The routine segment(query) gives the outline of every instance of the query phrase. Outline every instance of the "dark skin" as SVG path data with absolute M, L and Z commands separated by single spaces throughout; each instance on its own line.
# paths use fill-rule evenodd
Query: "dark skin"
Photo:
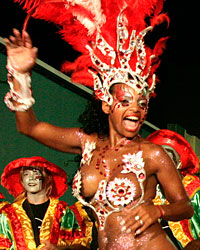
M 42 250 L 88 250 L 88 248 L 78 245 L 76 245 L 65 247 L 59 247 L 47 241 L 42 242 L 45 244 L 45 247 L 42 248 Z
M 183 249 L 188 250 L 199 250 L 200 248 L 200 239 L 195 239 L 197 240 L 194 240 L 187 244 L 187 246 Z
M 83 196 L 92 198 L 96 192 L 100 181 L 104 178 L 108 183 L 116 178 L 127 178 L 135 185 L 136 189 L 134 199 L 134 205 L 138 201 L 141 195 L 141 189 L 134 173 L 122 174 L 122 167 L 116 167 L 122 163 L 122 159 L 124 155 L 135 154 L 142 150 L 142 157 L 145 165 L 146 177 L 144 184 L 144 196 L 143 203 L 131 210 L 132 205 L 126 206 L 121 212 L 113 213 L 107 218 L 105 228 L 99 232 L 99 249 L 117 250 L 134 249 L 163 250 L 163 244 L 169 250 L 176 249 L 168 240 L 158 221 L 161 215 L 159 210 L 151 201 L 155 196 L 157 182 L 159 182 L 163 189 L 166 197 L 170 204 L 162 206 L 163 218 L 166 220 L 173 220 L 175 221 L 190 218 L 193 213 L 193 209 L 172 161 L 165 151 L 159 146 L 151 143 L 137 136 L 147 113 L 147 99 L 142 93 L 138 93 L 132 88 L 120 83 L 114 86 L 112 92 L 114 101 L 111 106 L 104 102 L 102 104 L 102 111 L 108 114 L 109 126 L 109 137 L 99 139 L 97 134 L 90 135 L 86 134 L 78 128 L 62 128 L 43 122 L 37 120 L 32 108 L 24 112 L 16 112 L 16 120 L 18 131 L 50 147 L 63 152 L 79 154 L 83 152 L 86 141 L 92 142 L 96 142 L 96 147 L 92 154 L 92 158 L 90 164 L 85 163 L 81 169 L 82 176 Z M 14 30 L 14 36 L 6 40 L 7 53 L 13 67 L 20 72 L 30 72 L 35 63 L 37 49 L 32 47 L 32 43 L 29 36 L 25 31 L 23 34 L 23 40 L 19 31 Z M 99 153 L 107 145 L 107 149 L 105 153 L 105 163 L 109 172 L 108 176 L 103 176 L 104 167 L 101 160 L 98 171 L 95 167 L 99 157 Z M 129 144 L 124 144 L 116 153 L 116 149 L 123 142 L 128 140 Z M 135 216 L 139 216 L 143 220 L 143 225 L 138 221 L 135 220 Z M 21 88 L 14 78 L 14 83 L 15 89 Z

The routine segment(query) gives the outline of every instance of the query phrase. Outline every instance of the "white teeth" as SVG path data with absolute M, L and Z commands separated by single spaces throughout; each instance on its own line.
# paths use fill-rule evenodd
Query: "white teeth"
M 128 116 L 130 117 L 126 117 L 125 119 L 133 121 L 138 121 L 140 119 L 138 117 L 134 116 Z

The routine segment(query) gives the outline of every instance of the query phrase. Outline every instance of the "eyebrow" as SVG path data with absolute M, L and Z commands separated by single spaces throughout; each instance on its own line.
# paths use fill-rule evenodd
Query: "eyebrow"
M 22 171 L 24 172 L 22 173 L 29 171 L 37 172 L 41 174 L 42 174 L 40 170 L 36 169 L 26 169 Z

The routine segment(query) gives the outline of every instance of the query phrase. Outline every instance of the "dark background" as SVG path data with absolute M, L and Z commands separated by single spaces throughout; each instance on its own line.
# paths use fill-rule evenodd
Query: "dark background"
M 156 89 L 157 97 L 151 100 L 147 120 L 160 128 L 166 128 L 168 123 L 175 123 L 185 128 L 189 134 L 200 137 L 200 121 L 199 102 L 200 98 L 199 83 L 200 64 L 199 59 L 200 55 L 199 44 L 199 33 L 200 25 L 199 18 L 200 14 L 198 1 L 194 1 L 167 0 L 165 4 L 165 9 L 168 13 L 171 20 L 170 27 L 167 32 L 170 37 L 167 48 L 162 58 L 162 62 L 158 74 L 160 81 L 157 85 Z M 40 20 L 31 19 L 29 23 L 28 30 L 32 38 L 34 46 L 38 47 L 39 51 L 38 57 L 45 62 L 59 70 L 63 61 L 68 60 L 73 61 L 78 55 L 69 45 L 60 38 L 57 27 L 53 24 Z M 21 30 L 26 15 L 20 6 L 11 0 L 2 0 L 0 7 L 0 37 L 8 37 L 12 32 L 13 27 Z M 0 80 L 6 80 L 0 78 Z

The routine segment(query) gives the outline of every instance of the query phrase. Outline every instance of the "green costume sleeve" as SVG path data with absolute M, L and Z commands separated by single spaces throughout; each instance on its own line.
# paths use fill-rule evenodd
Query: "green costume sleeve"
M 76 202 L 75 204 L 69 207 L 65 211 L 65 212 L 62 217 L 61 224 L 61 229 L 65 238 L 69 245 L 77 244 L 81 245 L 90 249 L 90 245 L 92 240 L 92 232 L 93 224 L 90 219 L 86 212 L 83 208 L 81 203 L 80 202 Z
M 195 238 L 193 239 L 198 239 L 200 236 L 200 189 L 199 191 L 195 193 L 191 200 L 191 202 L 194 208 L 194 214 L 190 220 L 189 219 L 189 224 L 192 235 Z
M 6 215 L 6 214 L 2 212 L 0 215 L 0 249 L 6 249 L 15 250 L 15 246 L 12 235 L 12 228 L 11 230 L 9 220 Z

